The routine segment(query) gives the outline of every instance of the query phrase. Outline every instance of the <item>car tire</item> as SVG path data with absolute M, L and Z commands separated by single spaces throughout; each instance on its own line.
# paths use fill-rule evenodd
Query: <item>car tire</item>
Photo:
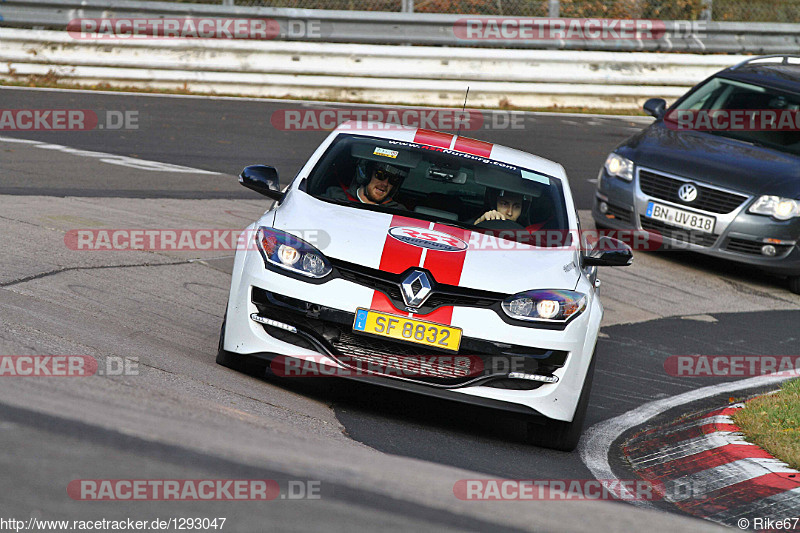
M 594 372 L 596 356 L 593 354 L 572 422 L 553 420 L 548 420 L 543 423 L 527 422 L 528 442 L 535 445 L 556 450 L 570 452 L 576 448 L 580 439 L 588 406 Z
M 793 293 L 800 294 L 800 275 L 796 276 L 789 276 L 789 290 Z
M 224 350 L 224 338 L 227 314 L 226 312 L 223 320 L 220 331 L 218 345 L 218 351 L 216 359 L 217 364 L 236 370 L 243 371 L 243 366 L 240 360 L 241 358 L 237 357 L 233 354 Z

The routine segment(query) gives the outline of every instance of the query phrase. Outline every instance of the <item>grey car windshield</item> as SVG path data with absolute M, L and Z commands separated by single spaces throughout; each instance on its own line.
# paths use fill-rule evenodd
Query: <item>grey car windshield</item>
M 569 229 L 561 180 L 542 173 L 474 155 L 415 143 L 355 135 L 340 135 L 329 148 L 309 176 L 306 192 L 320 199 L 356 208 L 376 210 L 478 230 L 516 230 L 499 235 L 504 238 L 525 241 L 514 236 L 526 232 L 538 232 Z
M 700 86 L 670 110 L 665 117 L 665 122 L 679 123 L 687 110 L 693 112 L 695 118 L 703 118 L 702 113 L 719 120 L 707 128 L 694 128 L 717 135 L 736 139 L 795 154 L 800 154 L 800 129 L 796 126 L 800 116 L 800 95 L 720 77 L 715 77 Z M 743 119 L 736 121 L 734 111 L 754 111 L 740 115 Z

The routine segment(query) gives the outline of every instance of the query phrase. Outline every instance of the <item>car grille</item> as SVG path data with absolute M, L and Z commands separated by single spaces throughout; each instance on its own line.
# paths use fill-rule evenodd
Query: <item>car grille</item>
M 401 293 L 400 282 L 402 275 L 388 273 L 380 270 L 368 268 L 332 258 L 331 262 L 341 277 L 351 282 L 377 290 L 385 294 L 396 308 L 402 309 L 406 307 Z M 477 290 L 439 284 L 434 281 L 432 291 L 430 295 L 416 313 L 422 315 L 428 314 L 439 307 L 448 306 L 489 307 L 505 299 L 506 295 Z
M 403 362 L 403 372 L 417 364 L 426 369 L 423 376 L 407 378 L 412 381 L 447 387 L 456 387 L 476 379 L 490 379 L 494 375 L 498 375 L 498 383 L 506 377 L 508 371 L 517 371 L 548 376 L 565 364 L 568 352 L 550 350 L 463 337 L 459 352 L 437 352 L 434 348 L 355 333 L 351 330 L 355 314 L 313 304 L 253 287 L 252 300 L 261 316 L 293 325 L 303 334 L 297 334 L 267 325 L 262 325 L 267 333 L 285 342 L 331 355 L 345 365 L 358 368 Z M 423 357 L 442 356 L 432 370 L 427 370 Z M 542 384 L 538 382 L 525 380 L 519 388 L 536 388 Z M 480 360 L 480 365 L 471 366 L 462 364 L 467 356 L 473 365 Z M 388 375 L 405 375 L 389 370 Z M 481 384 L 492 386 L 494 379 Z M 407 357 L 417 358 L 409 364 Z M 497 368 L 508 370 L 498 373 Z M 476 366 L 481 372 L 475 373 Z
M 696 200 L 688 204 L 679 199 L 678 189 L 687 182 L 645 170 L 639 170 L 639 187 L 644 194 L 656 198 L 685 205 L 689 205 L 693 208 L 714 213 L 730 213 L 747 200 L 747 196 L 720 190 L 693 183 L 698 189 L 698 196 Z
M 725 246 L 726 250 L 737 253 L 756 255 L 762 255 L 761 248 L 766 244 L 762 242 L 730 237 L 727 241 Z M 793 246 L 789 245 L 773 245 L 776 249 L 776 257 L 781 256 L 787 252 Z
M 413 347 L 380 339 L 357 335 L 342 331 L 338 340 L 331 344 L 342 354 L 336 359 L 348 366 L 356 368 L 370 367 L 392 370 L 401 370 L 405 373 L 416 374 L 420 376 L 449 379 L 463 379 L 475 375 L 470 358 L 455 356 L 435 357 L 435 364 L 429 364 L 426 357 L 415 357 Z M 426 355 L 431 356 L 430 350 L 427 351 Z M 481 369 L 477 368 L 479 374 Z
M 640 216 L 641 227 L 646 230 L 658 233 L 664 237 L 705 247 L 711 247 L 716 241 L 719 234 L 714 234 L 695 232 L 663 223 L 663 222 L 648 218 L 644 216 Z

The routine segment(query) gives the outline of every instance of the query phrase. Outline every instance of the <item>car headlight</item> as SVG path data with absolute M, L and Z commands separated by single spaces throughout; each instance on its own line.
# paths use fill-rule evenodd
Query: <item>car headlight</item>
M 614 153 L 610 153 L 604 165 L 606 170 L 610 175 L 618 177 L 627 181 L 633 181 L 633 175 L 634 165 L 632 161 Z
M 606 159 L 605 167 L 607 172 L 612 176 L 624 179 L 626 181 L 633 181 L 633 161 L 611 152 Z
M 328 275 L 333 268 L 330 263 L 319 250 L 306 242 L 288 233 L 270 228 L 260 227 L 255 236 L 256 244 L 265 262 L 307 277 L 322 278 Z
M 792 199 L 775 196 L 769 196 L 765 195 L 758 198 L 756 202 L 747 211 L 756 214 L 767 215 L 779 220 L 788 220 L 794 217 L 800 216 L 800 201 Z
M 511 296 L 502 302 L 502 308 L 507 315 L 518 320 L 564 323 L 581 313 L 586 307 L 587 299 L 585 294 L 569 290 L 531 290 Z

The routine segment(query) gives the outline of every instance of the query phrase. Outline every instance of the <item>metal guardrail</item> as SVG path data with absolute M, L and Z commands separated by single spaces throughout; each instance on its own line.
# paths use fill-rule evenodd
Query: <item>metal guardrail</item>
M 515 50 L 350 44 L 274 41 L 243 41 L 220 39 L 150 39 L 115 41 L 100 39 L 74 39 L 65 31 L 0 28 L 0 79 L 24 82 L 38 79 L 88 85 L 103 83 L 118 87 L 137 87 L 254 96 L 454 106 L 462 106 L 468 85 L 470 107 L 574 107 L 638 109 L 647 97 L 675 98 L 712 73 L 743 60 L 746 56 L 550 50 Z
M 0 4 L 0 23 L 5 26 L 50 29 L 64 29 L 69 21 L 78 18 L 126 17 L 135 18 L 196 17 L 225 17 L 266 18 L 275 20 L 281 26 L 278 39 L 342 43 L 428 45 L 458 47 L 486 47 L 576 50 L 633 51 L 661 51 L 707 53 L 745 53 L 749 54 L 792 53 L 800 50 L 800 24 L 664 21 L 664 36 L 650 40 L 555 39 L 543 40 L 477 40 L 458 38 L 456 29 L 468 19 L 475 20 L 487 17 L 461 15 L 318 10 L 118 0 L 110 6 L 105 0 L 6 0 Z M 313 24 L 316 32 L 294 31 L 298 26 Z

